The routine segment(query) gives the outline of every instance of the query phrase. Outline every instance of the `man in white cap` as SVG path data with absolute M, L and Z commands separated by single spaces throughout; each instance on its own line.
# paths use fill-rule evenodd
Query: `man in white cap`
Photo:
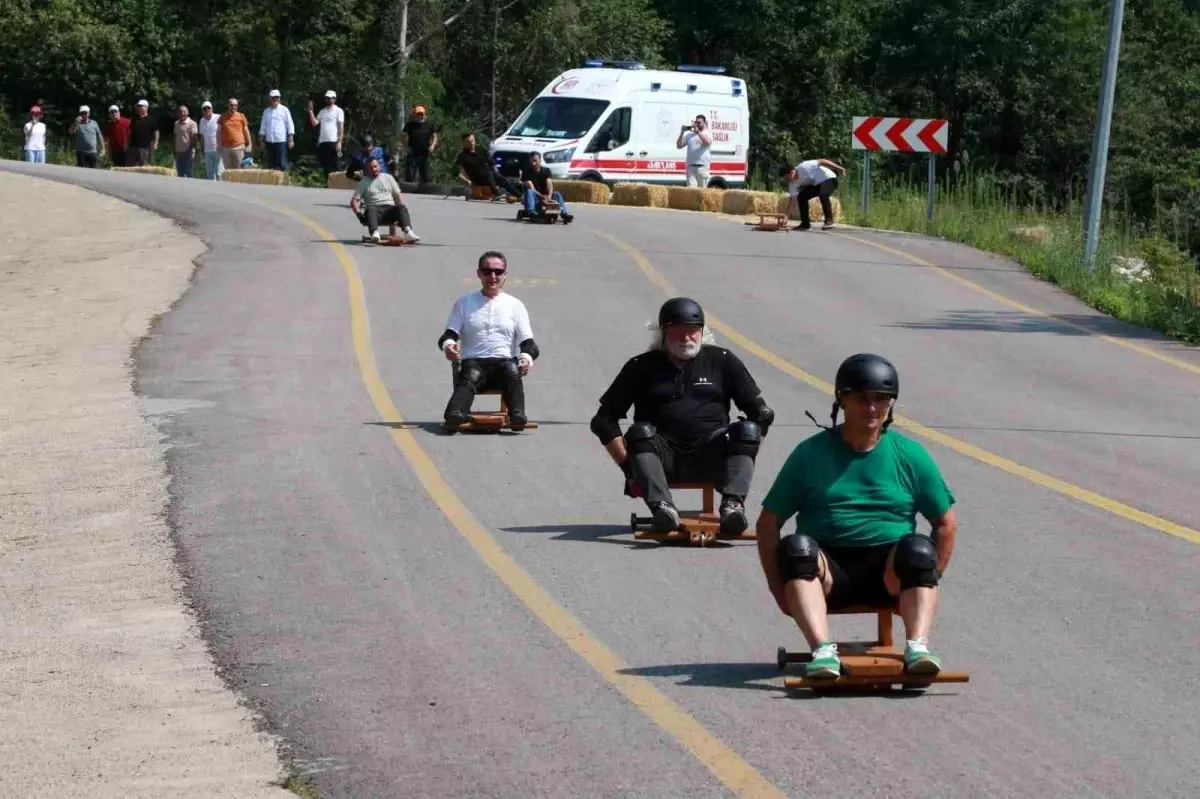
M 136 105 L 136 115 L 131 124 L 130 148 L 128 152 L 127 165 L 132 166 L 151 165 L 152 151 L 157 150 L 160 135 L 158 121 L 149 115 L 149 104 L 147 100 L 141 98 Z
M 100 160 L 105 154 L 104 140 L 100 127 L 90 116 L 90 108 L 86 105 L 81 105 L 78 115 L 70 124 L 68 132 L 74 136 L 75 147 L 78 167 L 97 168 Z
M 203 159 L 206 179 L 218 181 L 222 168 L 219 140 L 219 130 L 220 116 L 213 113 L 212 103 L 206 99 L 201 105 L 202 115 L 198 122 L 199 140 L 203 155 Z
M 295 126 L 289 109 L 282 104 L 280 90 L 274 89 L 269 92 L 269 105 L 264 111 L 259 133 L 263 144 L 268 168 L 287 172 L 288 168 L 288 152 L 294 145 Z
M 332 90 L 328 90 L 324 97 L 325 107 L 314 116 L 312 100 L 308 101 L 308 113 L 310 125 L 319 129 L 318 138 L 317 157 L 327 179 L 332 172 L 338 171 L 338 160 L 341 156 L 344 138 L 344 111 L 336 104 L 337 94 Z
M 108 108 L 109 118 L 105 131 L 105 136 L 109 148 L 110 158 L 114 166 L 129 166 L 128 150 L 131 133 L 131 121 L 121 115 L 119 106 L 113 104 Z

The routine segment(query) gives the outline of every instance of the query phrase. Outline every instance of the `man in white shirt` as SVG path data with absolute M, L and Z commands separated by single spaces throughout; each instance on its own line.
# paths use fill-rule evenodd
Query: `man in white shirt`
M 288 151 L 293 148 L 295 129 L 293 119 L 288 108 L 282 104 L 280 90 L 270 90 L 269 95 L 269 106 L 265 109 L 260 127 L 260 136 L 263 143 L 268 168 L 283 171 L 288 171 Z
M 686 162 L 687 187 L 707 188 L 710 175 L 711 157 L 710 151 L 712 140 L 711 133 L 708 129 L 706 117 L 698 114 L 692 124 L 683 126 L 676 144 L 678 150 L 687 147 Z
M 46 125 L 41 121 L 42 111 L 40 105 L 33 105 L 30 111 L 30 121 L 24 125 L 24 161 L 31 163 L 46 163 Z
M 828 230 L 834 227 L 834 219 L 830 197 L 836 189 L 838 184 L 837 174 L 844 174 L 846 170 L 834 162 L 824 159 L 812 159 L 800 163 L 794 167 L 783 167 L 778 174 L 788 181 L 788 192 L 791 197 L 789 204 L 789 216 L 797 204 L 801 221 L 796 230 L 808 230 L 811 226 L 809 207 L 809 201 L 814 198 L 819 198 L 823 213 L 823 230 Z
M 501 252 L 489 251 L 480 256 L 477 267 L 482 289 L 459 297 L 451 308 L 445 331 L 437 342 L 447 360 L 458 363 L 453 392 L 444 413 L 445 427 L 454 431 L 470 421 L 470 410 L 476 395 L 497 385 L 508 408 L 508 422 L 511 429 L 517 431 L 524 429 L 527 423 L 522 378 L 528 374 L 539 355 L 527 310 L 522 301 L 502 291 L 507 271 L 507 260 Z
M 314 116 L 312 101 L 308 102 L 308 113 L 310 125 L 319 129 L 318 136 L 317 157 L 327 180 L 331 173 L 338 171 L 338 160 L 342 153 L 344 134 L 344 112 L 336 103 L 336 93 L 330 90 L 325 93 L 325 107 Z
M 199 135 L 203 156 L 206 177 L 210 180 L 219 180 L 223 167 L 221 159 L 219 136 L 219 130 L 220 116 L 213 113 L 212 103 L 206 100 L 202 104 L 202 115 L 198 122 Z
M 364 175 L 353 193 L 350 205 L 351 209 L 358 217 L 360 222 L 368 227 L 369 237 L 375 242 L 382 241 L 378 230 L 379 224 L 389 224 L 391 236 L 395 236 L 397 223 L 402 227 L 404 241 L 417 243 L 421 240 L 412 229 L 408 208 L 403 203 L 400 189 L 391 174 L 381 173 L 379 159 L 372 157 L 366 162 Z

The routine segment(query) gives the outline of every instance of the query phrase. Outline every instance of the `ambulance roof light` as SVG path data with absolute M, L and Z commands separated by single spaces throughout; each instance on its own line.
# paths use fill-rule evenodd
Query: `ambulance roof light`
M 627 60 L 612 60 L 591 58 L 584 60 L 583 66 L 589 68 L 598 68 L 607 67 L 621 69 L 631 69 L 636 70 L 645 68 L 643 62 Z
M 708 74 L 725 74 L 726 68 L 722 66 L 714 66 L 698 65 L 682 64 L 677 66 L 677 71 L 682 72 L 690 72 Z

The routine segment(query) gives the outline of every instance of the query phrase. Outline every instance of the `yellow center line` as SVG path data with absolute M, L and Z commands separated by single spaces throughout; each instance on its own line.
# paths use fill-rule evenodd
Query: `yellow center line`
M 934 430 L 904 416 L 895 415 L 895 424 L 929 440 L 939 443 L 957 452 L 1049 489 L 1081 501 L 1125 519 L 1200 545 L 1200 532 L 1135 508 L 1033 469 L 956 438 Z M 809 374 L 785 359 L 747 337 L 706 311 L 706 321 L 711 328 L 727 337 L 733 343 L 779 370 L 831 396 L 834 389 L 832 385 Z M 592 233 L 608 240 L 627 254 L 652 283 L 660 287 L 668 296 L 678 296 L 682 294 L 639 250 L 606 232 L 590 229 Z
M 391 428 L 391 436 L 431 499 L 510 591 L 556 635 L 593 668 L 608 683 L 701 762 L 737 796 L 781 798 L 785 794 L 643 677 L 622 673 L 629 667 L 614 653 L 594 638 L 513 560 L 467 509 L 409 430 Z M 373 350 L 363 282 L 354 261 L 343 245 L 314 220 L 289 208 L 269 204 L 275 210 L 304 224 L 330 246 L 345 274 L 349 291 L 353 345 L 364 385 L 382 421 L 404 423 L 382 380 Z
M 1085 326 L 1023 304 L 991 290 L 948 269 L 903 251 L 866 239 L 842 233 L 834 233 L 839 237 L 869 246 L 931 269 L 942 275 L 987 297 L 998 303 L 1033 316 L 1052 320 L 1064 326 L 1149 357 L 1189 372 L 1200 375 L 1200 366 L 1173 357 L 1125 339 L 1095 332 Z

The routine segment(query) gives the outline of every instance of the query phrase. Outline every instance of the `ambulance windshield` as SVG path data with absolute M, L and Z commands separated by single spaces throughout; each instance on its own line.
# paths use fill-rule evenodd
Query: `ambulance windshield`
M 604 100 L 563 97 L 540 97 L 535 99 L 511 129 L 509 136 L 554 139 L 570 139 L 582 137 L 589 131 L 610 103 Z

